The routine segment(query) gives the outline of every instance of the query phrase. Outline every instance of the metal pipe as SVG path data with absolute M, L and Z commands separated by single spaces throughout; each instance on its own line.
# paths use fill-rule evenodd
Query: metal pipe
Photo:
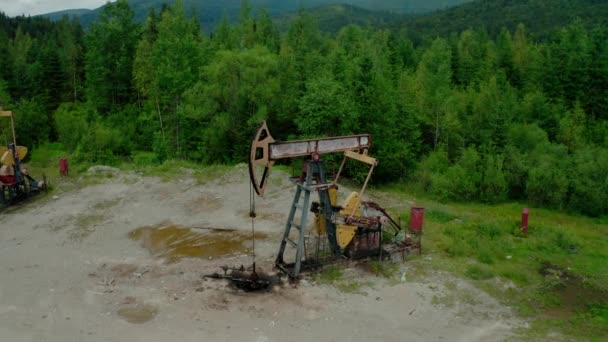
M 343 159 L 343 160 L 336 176 L 333 182 L 335 186 L 336 184 L 337 186 L 338 180 L 345 165 L 345 163 L 347 159 L 346 155 Z
M 356 203 L 353 207 L 353 209 L 348 219 L 352 219 L 352 216 L 353 218 L 356 211 L 356 210 L 360 203 L 364 193 L 369 180 L 371 177 L 371 175 L 375 167 L 375 163 L 374 165 L 373 163 L 368 174 L 365 181 Z

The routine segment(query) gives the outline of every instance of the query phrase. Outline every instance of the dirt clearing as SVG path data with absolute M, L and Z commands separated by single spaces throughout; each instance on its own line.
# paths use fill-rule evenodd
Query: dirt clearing
M 403 264 L 392 279 L 378 277 L 356 264 L 346 265 L 342 276 L 350 286 L 339 287 L 311 278 L 304 279 L 297 287 L 280 285 L 265 293 L 246 293 L 237 291 L 221 281 L 204 279 L 203 275 L 217 272 L 222 265 L 251 265 L 250 249 L 249 186 L 246 166 L 240 165 L 224 175 L 203 182 L 188 174 L 170 181 L 127 173 L 104 179 L 102 183 L 56 194 L 57 198 L 34 201 L 0 214 L 0 337 L 7 341 L 164 341 L 178 339 L 182 341 L 433 341 L 502 341 L 513 337 L 513 331 L 522 324 L 509 309 L 465 281 L 440 272 L 430 272 L 420 280 L 410 281 L 408 263 Z M 293 194 L 286 175 L 275 172 L 265 198 L 257 200 L 256 245 L 258 268 L 272 272 L 272 266 Z M 209 227 L 226 229 L 220 233 L 208 231 Z

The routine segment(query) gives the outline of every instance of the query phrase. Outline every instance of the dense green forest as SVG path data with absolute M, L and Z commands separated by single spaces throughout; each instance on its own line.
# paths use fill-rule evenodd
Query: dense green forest
M 470 29 L 444 36 L 413 40 L 407 30 L 378 29 L 349 25 L 335 34 L 321 34 L 313 17 L 302 10 L 284 35 L 280 35 L 267 11 L 253 11 L 245 0 L 237 23 L 231 24 L 225 17 L 213 32 L 202 32 L 198 20 L 186 16 L 181 1 L 149 16 L 142 25 L 133 20 L 134 12 L 125 0 L 104 7 L 101 18 L 84 33 L 79 21 L 0 16 L 0 98 L 16 115 L 19 142 L 34 148 L 49 141 L 59 142 L 81 163 L 114 163 L 128 158 L 138 163 L 160 163 L 168 159 L 185 159 L 206 164 L 246 162 L 249 142 L 259 121 L 266 119 L 276 139 L 368 133 L 373 135 L 372 154 L 380 160 L 373 182 L 408 182 L 442 200 L 494 202 L 515 200 L 597 216 L 608 215 L 608 32 L 605 26 L 591 26 L 582 19 L 572 19 L 544 41 L 534 41 L 524 25 L 502 30 L 494 38 L 482 29 Z
M 554 32 L 562 28 L 564 24 L 579 18 L 586 28 L 590 29 L 596 25 L 608 25 L 608 2 L 604 0 L 479 0 L 424 15 L 410 16 L 401 18 L 398 25 L 409 30 L 413 39 L 426 35 L 440 35 L 444 36 L 471 28 L 483 28 L 492 37 L 496 37 L 504 27 L 513 31 L 522 22 L 537 39 L 550 39 Z

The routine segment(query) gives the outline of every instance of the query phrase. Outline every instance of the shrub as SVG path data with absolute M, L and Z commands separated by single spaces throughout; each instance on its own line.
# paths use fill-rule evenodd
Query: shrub
M 87 112 L 83 105 L 75 103 L 63 103 L 55 112 L 55 122 L 59 139 L 63 144 L 63 145 L 69 152 L 73 152 L 77 147 L 83 136 L 88 131 Z
M 484 163 L 485 163 L 480 187 L 481 193 L 481 200 L 486 202 L 495 203 L 504 200 L 506 197 L 507 183 L 503 171 L 503 160 L 502 156 L 495 156 L 488 154 L 485 159 Z
M 90 130 L 88 134 L 83 137 L 75 152 L 76 159 L 80 161 L 113 165 L 118 162 L 118 156 L 129 155 L 129 147 L 127 142 L 118 130 L 106 127 L 100 123 L 96 123 Z
M 608 214 L 608 176 L 608 149 L 598 148 L 586 148 L 576 152 L 574 156 L 574 168 L 573 172 L 575 176 L 571 178 L 571 193 L 569 201 L 572 208 L 587 215 L 595 216 L 599 216 Z
M 477 280 L 482 280 L 489 279 L 495 276 L 491 268 L 487 266 L 475 264 L 468 267 L 466 271 L 465 270 L 465 275 L 472 279 Z
M 51 125 L 49 125 L 48 115 L 43 105 L 34 99 L 35 100 L 22 100 L 17 103 L 13 110 L 14 114 L 16 135 L 17 137 L 17 144 L 31 148 L 47 141 L 51 130 Z
M 481 175 L 479 171 L 480 156 L 474 148 L 468 148 L 464 153 L 456 165 L 449 167 L 444 175 L 435 175 L 431 176 L 432 182 L 431 190 L 434 194 L 443 199 L 462 200 L 470 200 L 477 199 L 479 194 L 479 187 L 481 179 Z
M 156 156 L 157 161 L 160 165 L 161 164 L 168 159 L 168 145 L 166 141 L 161 134 L 162 133 L 156 132 L 155 134 L 154 132 L 153 145 L 153 150 Z
M 531 165 L 535 165 L 529 171 L 526 186 L 526 193 L 529 200 L 534 204 L 557 207 L 561 207 L 565 202 L 569 184 L 567 175 L 568 167 L 568 156 L 563 145 L 548 144 L 538 147 L 531 156 Z
M 159 160 L 156 154 L 151 152 L 138 152 L 133 155 L 133 163 L 138 167 L 143 167 L 147 166 L 160 164 Z
M 416 183 L 420 186 L 421 190 L 428 191 L 430 190 L 433 183 L 433 175 L 442 174 L 448 168 L 449 164 L 447 153 L 440 151 L 436 151 L 429 154 L 427 158 L 422 161 L 419 165 L 416 172 Z
M 517 150 L 523 153 L 527 153 L 532 152 L 538 146 L 550 143 L 546 132 L 535 124 L 528 125 L 520 124 L 515 124 L 510 127 L 508 134 L 508 144 L 517 148 Z

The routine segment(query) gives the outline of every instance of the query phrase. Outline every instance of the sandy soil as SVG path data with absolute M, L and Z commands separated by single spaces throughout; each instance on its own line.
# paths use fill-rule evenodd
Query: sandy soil
M 7 341 L 265 341 L 500 341 L 512 338 L 513 330 L 522 324 L 511 311 L 467 282 L 439 272 L 432 272 L 422 281 L 413 282 L 407 279 L 407 261 L 402 267 L 406 281 L 379 278 L 354 265 L 348 266 L 347 275 L 365 284 L 357 293 L 346 293 L 331 285 L 319 284 L 312 279 L 305 279 L 296 288 L 289 285 L 275 286 L 271 292 L 254 294 L 236 291 L 221 281 L 203 279 L 202 275 L 217 271 L 220 265 L 250 264 L 246 242 L 239 253 L 219 258 L 185 258 L 173 263 L 153 255 L 138 241 L 129 238 L 129 233 L 138 227 L 171 223 L 185 226 L 233 228 L 249 232 L 249 186 L 245 168 L 241 166 L 218 178 L 200 184 L 185 172 L 179 179 L 167 182 L 153 177 L 143 177 L 135 173 L 124 173 L 78 190 L 56 193 L 56 198 L 43 199 L 0 212 L 0 341 Z M 282 173 L 274 172 L 266 197 L 256 201 L 258 215 L 256 230 L 269 233 L 268 238 L 256 243 L 258 265 L 269 272 L 292 197 L 292 188 Z

